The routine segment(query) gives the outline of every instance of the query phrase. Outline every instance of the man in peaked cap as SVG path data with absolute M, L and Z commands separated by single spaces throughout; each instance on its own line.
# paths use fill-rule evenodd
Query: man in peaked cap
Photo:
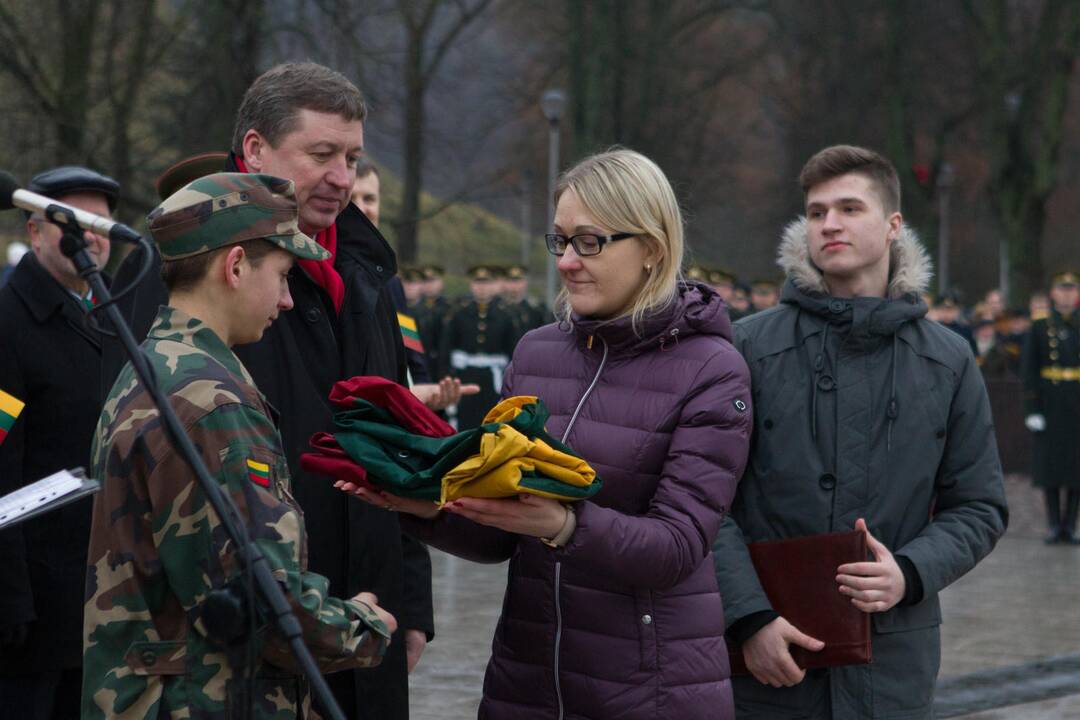
M 287 275 L 294 306 L 266 331 L 260 341 L 237 347 L 235 352 L 272 405 L 281 413 L 279 428 L 296 498 L 306 516 L 311 570 L 329 579 L 332 592 L 346 597 L 370 589 L 400 622 L 404 642 L 393 642 L 377 669 L 330 674 L 326 679 L 347 717 L 359 720 L 408 720 L 408 667 L 416 663 L 434 632 L 430 558 L 425 546 L 402 532 L 396 514 L 354 500 L 332 487 L 334 479 L 305 472 L 299 459 L 313 433 L 333 429 L 329 390 L 338 380 L 355 376 L 375 376 L 406 383 L 406 353 L 388 283 L 398 270 L 395 253 L 374 225 L 349 199 L 357 167 L 364 156 L 364 126 L 368 111 L 361 91 L 343 75 L 317 63 L 301 62 L 274 66 L 252 82 L 240 104 L 225 170 L 268 174 L 294 181 L 300 229 L 333 255 L 327 260 L 298 260 Z M 152 272 L 120 306 L 128 315 L 137 337 L 144 337 L 165 294 L 159 276 Z M 134 253 L 117 272 L 117 284 L 135 276 L 141 259 Z M 122 362 L 108 362 L 108 347 L 102 385 L 109 389 Z
M 1077 544 L 1075 530 L 1080 507 L 1080 443 L 1075 442 L 1077 429 L 1080 424 L 1080 311 L 1076 308 L 1080 299 L 1080 275 L 1064 270 L 1051 277 L 1050 297 L 1053 305 L 1047 317 L 1033 321 L 1023 348 L 1021 365 L 1025 388 L 1025 425 L 1033 434 L 1034 483 L 1044 491 L 1048 523 L 1047 543 Z
M 462 382 L 480 385 L 480 392 L 470 397 L 463 397 L 457 405 L 458 428 L 465 429 L 478 426 L 488 410 L 498 402 L 503 371 L 508 363 L 520 333 L 516 319 L 498 296 L 498 288 L 502 274 L 499 267 L 484 264 L 470 267 L 467 272 L 470 279 L 471 299 L 464 302 L 448 315 L 441 331 L 439 356 L 441 364 L 440 375 L 452 374 L 460 378 Z
M 506 276 L 503 283 L 503 295 L 509 310 L 516 315 L 519 331 L 522 335 L 551 321 L 550 314 L 544 304 L 529 297 L 528 290 L 529 281 L 527 269 L 524 265 L 516 264 L 506 267 Z
M 29 214 L 25 229 L 31 250 L 22 257 L 0 295 L 0 390 L 26 403 L 0 448 L 0 494 L 4 494 L 63 469 L 87 466 L 92 434 L 102 405 L 95 378 L 100 373 L 102 337 L 84 322 L 86 309 L 95 299 L 69 259 L 60 252 L 61 230 L 38 214 Z M 0 707 L 7 716 L 31 719 L 76 717 L 81 674 L 82 591 L 85 579 L 85 559 L 90 527 L 90 499 L 84 499 L 0 533 Z M 116 206 L 120 186 L 112 179 L 84 167 L 64 166 L 37 174 L 28 187 L 34 192 L 108 218 Z M 100 268 L 109 260 L 109 238 L 85 232 L 89 255 Z
M 394 617 L 379 608 L 371 592 L 345 600 L 329 596 L 327 579 L 307 571 L 305 517 L 290 495 L 290 476 L 272 409 L 230 347 L 258 341 L 280 312 L 293 308 L 287 276 L 295 259 L 323 260 L 329 253 L 299 229 L 293 182 L 267 175 L 222 173 L 200 178 L 180 189 L 149 215 L 149 226 L 162 256 L 162 276 L 169 291 L 169 305 L 161 307 L 143 347 L 157 380 L 211 473 L 234 502 L 277 579 L 284 585 L 309 647 L 324 672 L 377 665 L 395 627 Z M 235 709 L 249 707 L 253 718 L 305 717 L 310 703 L 285 639 L 261 617 L 250 657 L 245 647 L 230 649 L 207 632 L 204 615 L 207 596 L 238 581 L 241 573 L 234 550 L 191 472 L 167 438 L 156 407 L 129 364 L 123 368 L 104 405 L 92 453 L 92 474 L 104 483 L 94 502 L 86 585 L 82 719 L 129 717 L 136 706 L 142 717 L 170 717 L 185 710 L 209 719 L 234 717 Z

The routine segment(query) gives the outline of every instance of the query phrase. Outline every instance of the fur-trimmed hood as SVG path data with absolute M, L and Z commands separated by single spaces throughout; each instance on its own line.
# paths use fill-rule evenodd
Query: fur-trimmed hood
M 926 291 L 933 273 L 930 257 L 913 229 L 904 223 L 898 236 L 892 243 L 890 249 L 890 266 L 888 292 L 887 296 L 891 299 L 899 298 L 909 293 L 921 294 Z M 777 256 L 778 265 L 783 269 L 787 277 L 803 292 L 828 293 L 821 270 L 816 267 L 810 258 L 806 218 L 801 216 L 787 225 L 783 233 Z

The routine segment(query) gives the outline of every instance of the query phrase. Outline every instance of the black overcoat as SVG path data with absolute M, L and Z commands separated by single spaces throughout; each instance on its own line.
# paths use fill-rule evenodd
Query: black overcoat
M 33 253 L 26 253 L 0 294 L 0 388 L 26 404 L 0 449 L 0 495 L 61 470 L 88 466 L 91 441 L 102 406 L 96 387 L 101 365 L 101 336 L 84 325 L 84 314 L 77 299 L 51 277 Z M 21 650 L 0 652 L 0 675 L 22 675 L 47 670 L 82 667 L 82 604 L 92 501 L 88 497 L 0 533 L 0 623 L 31 622 L 30 633 Z
M 1055 310 L 1048 317 L 1033 322 L 1022 351 L 1022 371 L 1025 387 L 1025 414 L 1042 414 L 1046 421 L 1046 430 L 1034 433 L 1033 456 L 1033 480 L 1040 487 L 1066 487 L 1080 490 L 1080 444 L 1075 439 L 1080 424 L 1080 311 L 1073 311 L 1067 319 Z

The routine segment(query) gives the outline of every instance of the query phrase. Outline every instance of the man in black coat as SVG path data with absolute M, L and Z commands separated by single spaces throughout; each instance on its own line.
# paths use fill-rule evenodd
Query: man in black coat
M 60 470 L 88 466 L 92 435 L 102 406 L 96 385 L 101 363 L 101 337 L 84 323 L 86 307 L 95 302 L 88 286 L 59 248 L 61 230 L 36 213 L 26 221 L 31 251 L 23 256 L 0 295 L 0 389 L 26 403 L 0 448 L 0 494 L 5 494 Z M 82 665 L 82 601 L 90 523 L 90 499 L 84 499 L 0 533 L 0 706 L 6 716 L 29 719 L 77 717 Z M 27 189 L 108 218 L 116 204 L 119 188 L 115 181 L 86 168 L 65 166 L 38 174 Z M 100 268 L 107 263 L 110 250 L 109 238 L 85 232 L 89 255 Z
M 354 501 L 332 487 L 333 479 L 305 473 L 298 462 L 313 432 L 333 429 L 328 394 L 335 381 L 358 375 L 374 375 L 405 382 L 405 353 L 388 283 L 397 270 L 395 254 L 368 218 L 349 200 L 357 165 L 363 154 L 363 122 L 367 113 L 361 93 L 342 75 L 314 63 L 291 63 L 272 68 L 257 79 L 248 90 L 240 109 L 226 170 L 267 173 L 293 180 L 300 205 L 300 228 L 333 253 L 331 261 L 296 263 L 287 278 L 295 307 L 271 326 L 259 342 L 235 350 L 270 403 L 280 412 L 280 429 L 293 483 L 293 494 L 306 515 L 310 569 L 329 578 L 332 592 L 342 596 L 370 590 L 397 620 L 399 629 L 380 667 L 326 676 L 347 718 L 408 718 L 408 675 L 433 633 L 429 556 L 425 546 L 402 533 L 395 514 Z M 155 276 L 144 281 L 135 303 L 133 322 L 137 337 L 144 337 L 163 289 Z M 129 259 L 118 273 L 117 283 L 134 272 L 137 259 Z M 122 363 L 110 363 L 104 383 L 109 386 Z
M 1080 311 L 1076 308 L 1080 297 L 1080 278 L 1074 272 L 1060 272 L 1052 277 L 1050 295 L 1054 305 L 1048 317 L 1033 322 L 1022 352 L 1022 371 L 1025 387 L 1025 424 L 1034 434 L 1034 483 L 1044 489 L 1049 531 L 1045 541 L 1049 543 L 1077 544 L 1075 529 L 1080 505 L 1080 443 L 1076 442 L 1077 429 L 1080 425 Z M 1061 500 L 1062 490 L 1065 495 L 1064 509 Z

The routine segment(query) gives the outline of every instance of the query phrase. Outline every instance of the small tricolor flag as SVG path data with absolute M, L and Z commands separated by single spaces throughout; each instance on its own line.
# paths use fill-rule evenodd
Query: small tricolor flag
M 252 482 L 265 488 L 269 488 L 270 484 L 269 473 L 270 475 L 270 466 L 248 458 L 247 463 L 249 478 Z
M 420 353 L 424 353 L 424 348 L 418 332 L 417 325 L 415 319 L 408 315 L 399 312 L 397 315 L 403 339 L 404 346 L 409 349 Z
M 25 406 L 25 403 L 0 389 L 0 443 L 2 443 L 14 424 L 16 419 L 19 415 Z

